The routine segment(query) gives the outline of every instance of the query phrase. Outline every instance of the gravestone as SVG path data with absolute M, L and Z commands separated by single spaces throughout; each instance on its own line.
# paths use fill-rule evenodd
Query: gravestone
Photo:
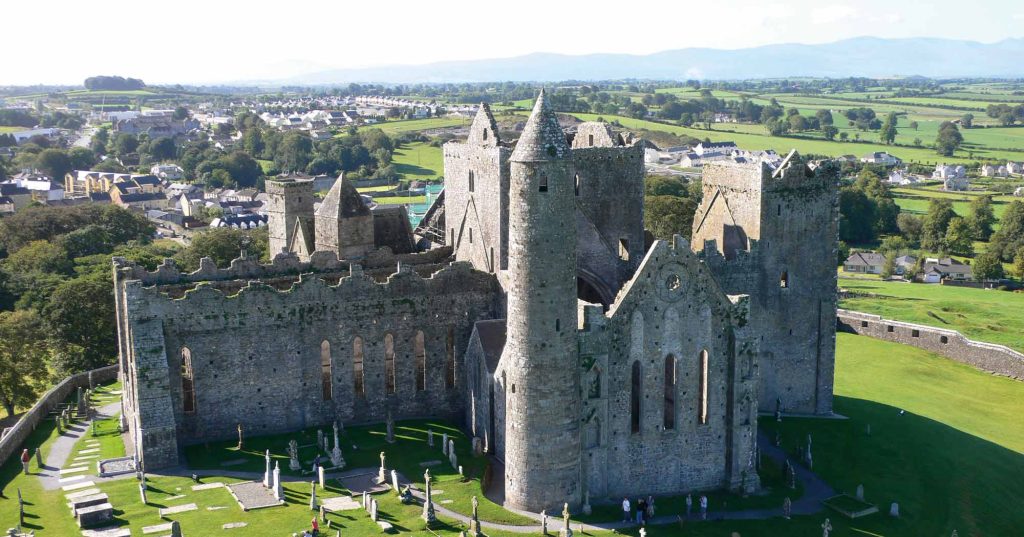
M 434 445 L 434 440 L 433 438 L 434 436 L 432 428 L 429 428 L 427 434 L 427 443 L 428 447 L 433 447 Z
M 147 493 L 145 485 L 143 483 L 139 483 L 138 487 L 141 501 L 144 505 L 148 504 L 147 497 Z
M 377 482 L 379 484 L 383 484 L 387 482 L 386 468 L 385 464 L 386 460 L 386 455 L 383 450 L 380 454 L 380 465 L 378 473 Z
M 321 505 L 319 509 L 321 523 L 328 523 L 326 515 L 327 511 L 325 506 Z
M 540 514 L 541 516 L 541 525 L 542 535 L 548 535 L 548 517 L 546 513 L 546 510 L 542 510 Z
M 478 513 L 478 501 L 476 496 L 474 495 L 471 500 L 472 510 L 469 529 L 471 537 L 482 537 L 483 535 L 480 524 Z
M 378 504 L 376 500 L 371 498 L 371 503 L 370 516 L 372 521 L 377 522 L 379 517 L 378 512 Z
M 237 449 L 242 450 L 244 446 L 243 432 L 243 428 L 240 422 L 237 426 L 238 440 Z
M 265 452 L 265 472 L 263 482 L 264 487 L 269 488 L 271 487 L 273 483 L 272 479 L 271 458 L 269 452 L 269 448 Z
M 890 510 L 889 515 L 894 518 L 898 518 L 900 517 L 899 510 L 899 504 L 895 502 L 891 502 Z
M 386 413 L 386 435 L 385 439 L 387 443 L 395 443 L 394 432 L 394 421 L 390 409 L 388 409 Z
M 322 450 L 326 451 L 323 447 L 325 438 L 322 429 L 318 429 L 317 432 L 317 446 L 318 450 Z
M 864 488 L 862 484 L 859 484 L 856 489 L 856 498 L 861 501 L 864 501 Z
M 453 449 L 449 453 L 449 461 L 452 467 L 456 469 L 458 468 L 457 457 Z
M 310 502 L 309 506 L 311 511 L 316 511 L 318 507 L 317 503 L 316 488 L 316 482 L 311 480 L 311 493 Z
M 789 520 L 791 519 L 792 507 L 792 503 L 791 499 L 787 496 L 784 500 L 783 505 L 783 515 L 784 519 Z
M 584 492 L 583 504 L 581 508 L 583 513 L 586 515 L 590 515 L 592 512 L 592 508 L 589 502 L 589 490 Z
M 445 432 L 442 436 L 442 450 L 443 454 L 447 455 L 448 453 L 449 440 L 447 432 Z
M 464 472 L 463 467 L 464 466 L 460 465 L 458 467 L 458 472 L 460 476 L 464 476 Z
M 273 472 L 273 481 L 274 495 L 276 500 L 280 501 L 284 501 L 284 497 L 283 488 L 280 479 L 280 472 L 279 463 L 275 461 L 275 466 Z
M 563 507 L 563 511 L 562 513 L 564 526 L 560 534 L 561 537 L 572 537 L 573 533 L 570 526 L 570 513 L 568 507 L 568 503 L 565 503 Z
M 318 476 L 320 487 L 323 488 L 325 487 L 325 470 L 323 466 L 318 467 Z
M 478 437 L 474 437 L 472 440 L 472 449 L 474 454 L 478 456 L 482 455 L 483 451 L 483 444 L 482 439 Z
M 41 447 L 37 447 L 34 453 L 37 465 L 40 470 L 43 468 L 43 463 L 41 455 Z
M 289 468 L 293 471 L 297 471 L 301 470 L 301 466 L 298 459 L 299 455 L 297 441 L 293 439 L 289 441 L 287 451 L 290 459 L 289 462 Z
M 432 494 L 429 468 L 424 472 L 425 494 L 423 508 L 422 517 L 426 523 L 428 528 L 433 524 L 436 520 L 432 499 Z
M 339 422 L 334 422 L 334 446 L 330 456 L 332 464 L 336 470 L 345 467 L 345 461 L 340 448 L 339 437 Z
M 364 510 L 368 511 L 369 509 L 369 496 L 368 492 L 364 491 L 363 490 L 362 497 L 362 505 Z
M 393 469 L 390 472 L 392 487 L 396 493 L 400 493 L 400 491 L 397 471 Z
M 182 537 L 182 533 L 180 525 L 180 522 L 176 521 L 171 521 L 171 532 L 170 537 Z

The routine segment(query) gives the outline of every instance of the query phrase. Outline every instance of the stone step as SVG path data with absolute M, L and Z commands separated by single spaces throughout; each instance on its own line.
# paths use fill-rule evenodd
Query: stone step
M 102 491 L 97 488 L 90 488 L 88 489 L 78 490 L 71 493 L 65 494 L 65 499 L 68 501 L 72 501 L 76 499 L 101 493 Z
M 72 491 L 96 486 L 93 481 L 82 481 L 80 482 L 74 483 L 62 486 L 62 490 L 66 492 L 68 491 Z M 73 478 L 68 478 L 68 481 L 77 481 L 85 478 L 85 476 L 77 476 Z M 61 479 L 60 482 L 65 482 L 65 480 Z

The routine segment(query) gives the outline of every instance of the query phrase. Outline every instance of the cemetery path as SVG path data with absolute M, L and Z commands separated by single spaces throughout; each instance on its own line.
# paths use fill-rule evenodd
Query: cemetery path
M 89 429 L 90 420 L 76 420 L 74 424 L 66 429 L 49 447 L 43 466 L 36 474 L 45 490 L 53 490 L 61 487 L 60 478 L 60 470 L 64 465 L 73 451 L 76 443 Z M 120 401 L 96 407 L 92 419 L 94 420 L 111 418 L 120 410 Z M 84 481 L 94 478 L 88 474 L 84 474 Z

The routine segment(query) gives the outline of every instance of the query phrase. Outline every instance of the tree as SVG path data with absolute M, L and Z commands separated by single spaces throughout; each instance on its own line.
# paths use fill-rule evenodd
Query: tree
M 179 106 L 174 109 L 173 115 L 172 113 L 172 118 L 178 121 L 181 121 L 189 118 L 190 114 L 189 110 L 183 106 Z
M 791 130 L 795 132 L 799 132 L 807 129 L 807 121 L 805 117 L 798 113 L 796 114 L 791 114 L 788 119 L 789 126 Z
M 17 406 L 26 406 L 35 400 L 40 382 L 45 379 L 47 373 L 46 364 L 47 348 L 44 343 L 47 335 L 37 314 L 30 310 L 23 310 L 11 312 L 0 312 L 0 339 L 3 343 L 0 347 L 0 401 L 9 416 L 13 415 Z
M 882 127 L 880 133 L 880 139 L 887 144 L 892 144 L 895 140 L 897 133 L 897 117 L 895 112 L 890 112 L 887 116 L 885 123 Z
M 219 267 L 227 267 L 233 259 L 238 258 L 244 247 L 251 255 L 255 250 L 250 246 L 246 246 L 246 237 L 250 237 L 248 231 L 228 228 L 213 228 L 195 235 L 190 245 L 176 254 L 175 259 L 182 268 L 189 271 L 196 270 L 202 257 L 210 257 Z
M 149 143 L 147 152 L 154 161 L 166 161 L 174 159 L 177 154 L 177 148 L 173 138 L 169 137 L 161 137 L 153 140 Z
M 919 123 L 916 121 L 912 121 L 909 123 L 909 127 L 916 131 L 917 131 L 919 127 Z
M 71 161 L 66 153 L 60 149 L 45 149 L 36 156 L 35 161 L 35 168 L 39 170 L 56 181 L 62 181 L 65 175 L 72 170 Z
M 1013 268 L 1015 276 L 1020 280 L 1024 280 L 1024 248 L 1020 248 L 1016 253 L 1013 259 Z
M 72 170 L 89 170 L 96 164 L 96 158 L 95 154 L 91 149 L 83 147 L 73 147 L 68 152 L 68 156 Z
M 815 114 L 815 116 L 818 120 L 820 125 L 825 126 L 832 126 L 834 122 L 833 117 L 831 113 L 828 109 L 819 109 Z
M 645 226 L 656 238 L 667 240 L 671 239 L 673 235 L 678 234 L 687 238 L 691 237 L 693 218 L 697 205 L 695 199 L 688 197 L 666 196 L 646 196 L 645 201 L 645 209 L 644 214 Z
M 890 253 L 886 255 L 885 262 L 883 266 L 882 271 L 880 275 L 882 279 L 887 280 L 891 278 L 895 272 L 896 268 L 896 263 L 895 261 L 897 257 L 895 253 Z
M 945 236 L 945 245 L 949 252 L 960 255 L 967 256 L 971 256 L 974 254 L 973 243 L 974 231 L 970 223 L 965 219 L 959 217 L 955 217 L 950 220 Z
M 970 214 L 968 220 L 972 227 L 974 239 L 981 241 L 988 241 L 993 233 L 993 226 L 996 221 L 991 197 L 986 195 L 973 198 L 969 206 Z
M 944 156 L 952 156 L 963 141 L 963 137 L 956 125 L 948 121 L 944 121 L 940 125 L 935 144 L 937 152 Z
M 126 133 L 121 133 L 114 139 L 114 151 L 117 155 L 122 156 L 136 152 L 139 146 L 139 140 L 135 135 Z
M 974 116 L 970 113 L 965 113 L 961 118 L 961 125 L 966 129 L 972 128 Z
M 902 237 L 906 239 L 910 245 L 919 245 L 921 239 L 923 224 L 923 219 L 908 213 L 900 213 L 897 218 L 897 226 Z
M 305 169 L 312 157 L 313 145 L 309 137 L 304 133 L 297 131 L 289 131 L 283 135 L 279 146 L 275 160 L 282 170 L 291 171 L 300 171 Z
M 821 128 L 824 137 L 828 140 L 834 140 L 839 131 L 837 128 L 831 125 L 827 125 Z
M 849 134 L 848 133 L 844 131 L 845 132 L 840 132 L 839 135 L 841 141 L 847 141 L 849 136 Z
M 946 199 L 933 199 L 929 203 L 929 207 L 922 224 L 921 247 L 927 250 L 944 252 L 946 248 L 945 242 L 947 231 L 951 222 L 956 215 L 951 201 Z
M 50 332 L 60 348 L 72 346 L 82 349 L 84 362 L 77 371 L 64 371 L 64 373 L 71 373 L 103 366 L 112 363 L 117 353 L 117 331 L 114 315 L 114 300 L 112 283 L 106 274 L 82 277 L 64 282 L 51 295 L 49 303 L 43 310 Z
M 1005 277 L 1004 268 L 998 255 L 994 252 L 987 250 L 975 258 L 972 268 L 973 276 L 975 280 L 981 282 L 989 280 L 997 280 Z
M 1003 261 L 1011 261 L 1014 257 L 1024 246 L 1024 201 L 1013 201 L 1003 214 L 1000 220 L 1000 228 L 991 236 L 989 249 L 1000 256 Z

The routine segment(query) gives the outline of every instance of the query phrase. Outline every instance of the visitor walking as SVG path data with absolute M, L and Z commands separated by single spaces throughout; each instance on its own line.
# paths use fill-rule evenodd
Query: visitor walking
M 27 448 L 23 450 L 20 460 L 22 462 L 24 474 L 29 474 L 29 463 L 31 459 L 30 454 Z
M 707 515 L 708 501 L 706 496 L 702 495 L 699 500 L 702 521 L 707 519 Z
M 645 521 L 644 519 L 646 508 L 645 502 L 643 498 L 638 498 L 636 502 L 636 524 L 644 525 Z
M 311 521 L 312 528 L 312 532 L 311 532 L 313 537 L 319 537 L 319 523 L 316 517 L 314 516 Z
M 691 494 L 687 494 L 685 501 L 686 509 L 686 518 L 690 520 L 692 509 L 692 505 L 693 503 Z
M 653 496 L 648 496 L 646 503 L 646 520 L 650 521 L 654 518 L 655 512 L 655 504 Z
M 631 508 L 630 503 L 627 497 L 624 497 L 622 501 L 623 522 L 629 522 L 631 517 Z

